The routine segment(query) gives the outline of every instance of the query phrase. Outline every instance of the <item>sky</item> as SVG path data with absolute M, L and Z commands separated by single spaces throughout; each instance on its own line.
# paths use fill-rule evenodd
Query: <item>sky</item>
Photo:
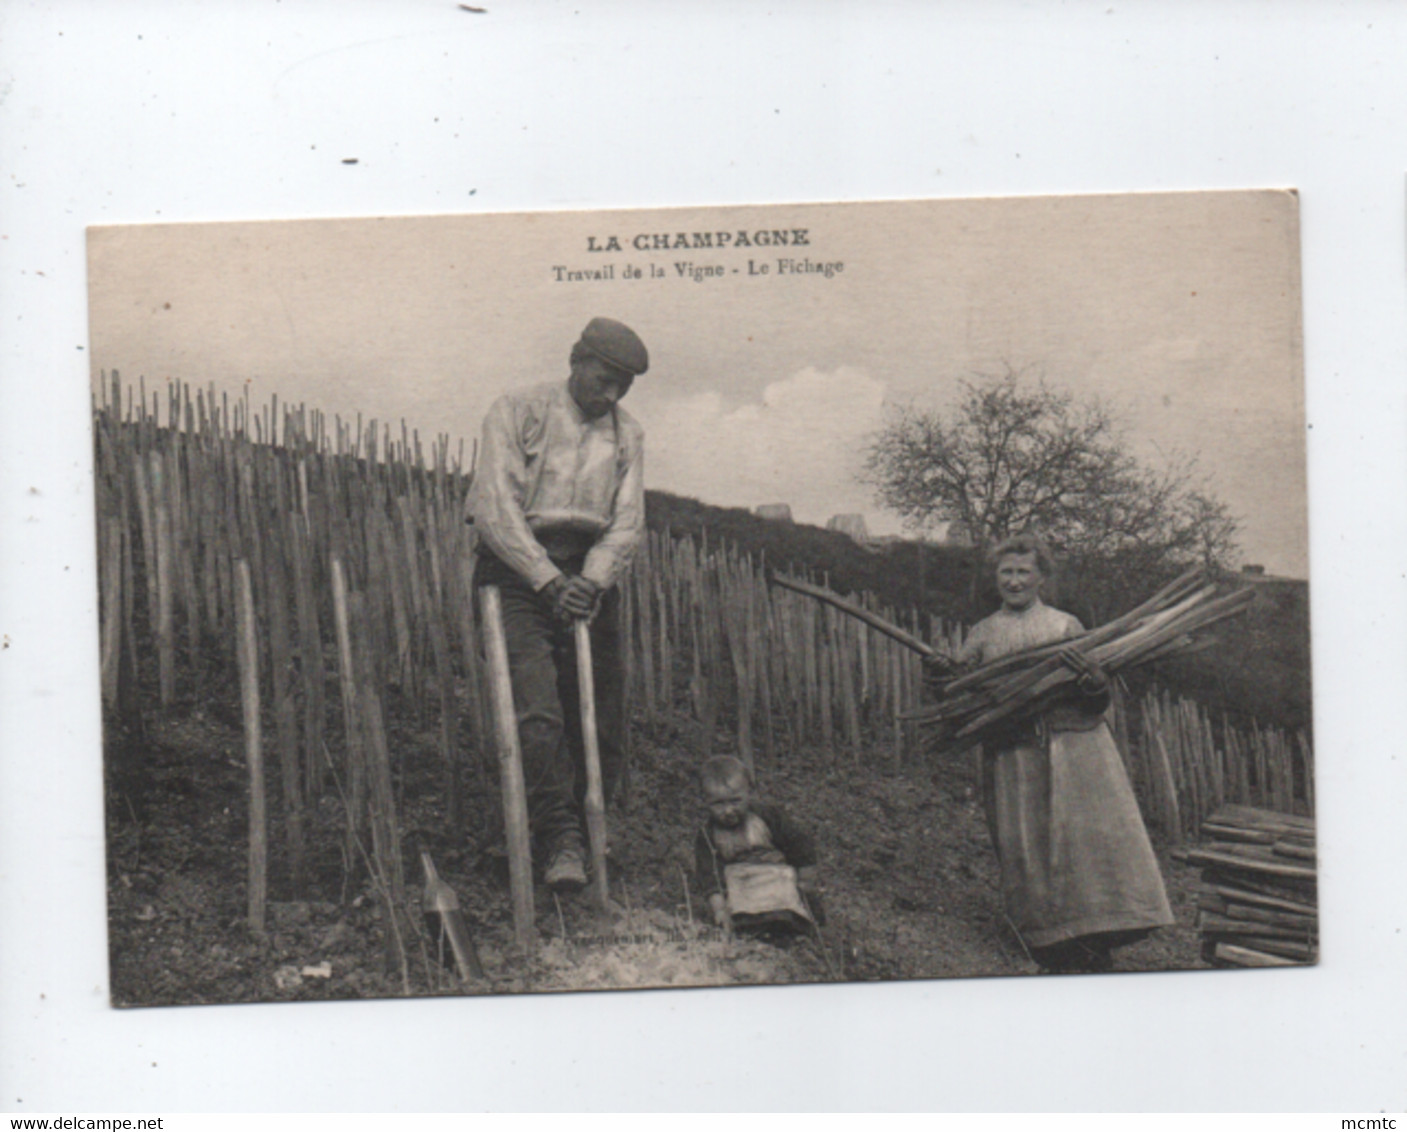
M 112 369 L 152 390 L 173 379 L 354 417 L 359 414 L 470 442 L 493 398 L 523 384 L 566 379 L 568 351 L 588 319 L 601 314 L 629 323 L 647 343 L 652 361 L 625 403 L 646 429 L 648 485 L 728 507 L 787 502 L 799 521 L 823 524 L 832 514 L 862 512 L 873 534 L 901 530 L 860 478 L 867 446 L 895 405 L 945 410 L 961 396 L 963 380 L 1012 367 L 1113 407 L 1132 451 L 1154 464 L 1187 456 L 1239 519 L 1242 559 L 1274 574 L 1307 577 L 1306 487 L 1297 197 L 1284 191 L 1013 198 L 132 226 L 89 229 L 90 347 L 94 377 Z

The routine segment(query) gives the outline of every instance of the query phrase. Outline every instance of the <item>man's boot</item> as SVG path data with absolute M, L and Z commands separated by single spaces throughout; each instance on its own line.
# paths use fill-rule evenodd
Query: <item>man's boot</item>
M 585 846 L 579 833 L 569 832 L 558 839 L 544 873 L 544 881 L 547 886 L 558 891 L 576 890 L 584 887 L 587 883 Z

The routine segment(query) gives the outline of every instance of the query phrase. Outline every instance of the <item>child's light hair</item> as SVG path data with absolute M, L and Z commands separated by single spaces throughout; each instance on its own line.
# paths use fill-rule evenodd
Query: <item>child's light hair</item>
M 720 755 L 708 758 L 703 764 L 701 770 L 702 787 L 706 790 L 721 789 L 736 785 L 742 785 L 750 788 L 754 785 L 752 773 L 745 763 L 733 756 Z

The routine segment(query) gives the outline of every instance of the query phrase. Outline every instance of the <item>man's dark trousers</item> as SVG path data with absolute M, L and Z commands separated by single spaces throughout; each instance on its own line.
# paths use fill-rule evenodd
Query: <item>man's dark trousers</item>
M 539 860 L 545 863 L 565 833 L 581 833 L 586 782 L 575 644 L 572 622 L 555 617 L 551 603 L 496 558 L 486 555 L 478 561 L 475 580 L 478 586 L 492 584 L 499 587 L 512 686 L 528 798 L 529 820 Z M 620 645 L 618 589 L 606 591 L 590 627 L 598 733 L 604 796 L 612 799 L 623 761 L 624 695 L 623 653 Z M 579 558 L 556 563 L 566 573 L 580 573 L 582 562 Z

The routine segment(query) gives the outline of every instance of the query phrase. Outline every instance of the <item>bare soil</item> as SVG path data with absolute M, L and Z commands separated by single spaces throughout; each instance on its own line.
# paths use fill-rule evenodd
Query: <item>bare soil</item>
M 247 922 L 247 782 L 241 734 L 233 711 L 206 704 L 149 724 L 144 741 L 109 742 L 109 930 L 112 1002 L 120 1006 L 283 1001 L 429 995 L 1024 975 L 1038 972 L 1002 916 L 995 857 L 974 791 L 971 757 L 891 767 L 892 751 L 782 752 L 759 765 L 760 792 L 810 828 L 817 838 L 828 921 L 818 936 L 773 942 L 727 937 L 705 923 L 690 882 L 692 839 L 700 816 L 693 773 L 703 741 L 696 724 L 683 718 L 649 728 L 636 719 L 628 789 L 610 817 L 613 912 L 603 919 L 582 895 L 559 900 L 538 886 L 538 948 L 529 960 L 513 947 L 506 870 L 491 831 L 497 827 L 489 774 L 466 767 L 464 818 L 449 823 L 431 733 L 393 726 L 408 913 L 389 925 L 386 907 L 353 846 L 347 847 L 341 802 L 332 794 L 307 815 L 308 870 L 302 891 L 292 889 L 272 773 L 269 904 L 266 932 L 254 934 Z M 460 897 L 488 978 L 464 985 L 436 959 L 419 919 L 419 851 L 424 847 Z M 1116 955 L 1118 972 L 1203 967 L 1194 930 L 1196 871 L 1160 853 L 1178 924 Z

